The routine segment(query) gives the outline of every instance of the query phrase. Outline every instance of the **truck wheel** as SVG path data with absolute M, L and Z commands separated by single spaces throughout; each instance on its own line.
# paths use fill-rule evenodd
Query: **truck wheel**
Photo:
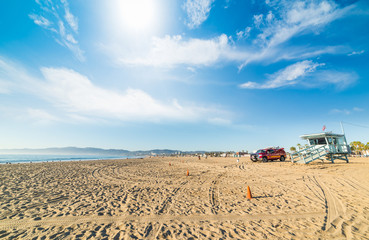
M 280 161 L 285 161 L 285 157 L 283 156 L 281 156 L 280 159 Z
M 257 158 L 252 158 L 250 159 L 254 162 L 257 162 L 258 161 Z
M 262 160 L 262 162 L 268 162 L 268 161 L 267 157 L 263 157 Z

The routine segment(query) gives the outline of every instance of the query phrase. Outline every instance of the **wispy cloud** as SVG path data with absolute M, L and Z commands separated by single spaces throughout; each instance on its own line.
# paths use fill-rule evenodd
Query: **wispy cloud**
M 71 28 L 75 33 L 78 33 L 78 19 L 70 12 L 69 3 L 68 4 L 67 0 L 62 0 L 60 1 L 64 4 L 64 8 L 65 12 L 64 18 Z
M 186 0 L 186 1 L 183 6 L 183 7 L 187 14 L 188 19 L 187 20 L 187 26 L 191 29 L 199 27 L 208 17 L 214 1 L 215 0 Z
M 27 112 L 28 116 L 34 123 L 42 125 L 47 124 L 49 124 L 53 122 L 59 121 L 59 119 L 55 116 L 47 112 L 46 110 L 33 108 L 28 108 L 26 112 Z
M 114 44 L 106 44 L 105 51 L 120 64 L 124 65 L 164 67 L 170 67 L 182 65 L 201 66 L 211 66 L 220 62 L 232 62 L 238 64 L 239 72 L 248 64 L 255 63 L 271 64 L 282 60 L 295 60 L 300 61 L 326 54 L 347 54 L 350 48 L 343 46 L 313 46 L 309 44 L 296 46 L 288 44 L 288 41 L 294 37 L 310 33 L 317 34 L 327 25 L 333 21 L 346 15 L 356 5 L 351 5 L 341 8 L 333 2 L 325 1 L 318 3 L 314 1 L 307 2 L 303 1 L 296 2 L 292 1 L 273 1 L 274 5 L 269 2 L 272 10 L 265 14 L 258 14 L 253 17 L 254 24 L 234 33 L 237 40 L 248 40 L 233 42 L 232 37 L 224 34 L 214 38 L 186 38 L 182 35 L 166 36 L 161 38 L 157 37 L 152 38 L 151 45 L 141 46 L 138 51 L 133 48 L 123 51 L 117 50 Z M 211 9 L 212 1 L 186 1 L 184 6 L 187 11 L 193 13 L 193 19 L 206 19 L 198 16 L 206 16 Z M 195 21 L 201 25 L 201 21 L 193 20 L 191 26 L 196 27 Z
M 288 46 L 285 45 L 288 41 L 294 37 L 310 33 L 318 34 L 322 28 L 335 20 L 343 17 L 355 7 L 355 5 L 351 5 L 341 8 L 333 2 L 329 1 L 323 1 L 319 2 L 313 1 L 270 1 L 266 2 L 274 9 L 265 15 L 261 14 L 254 16 L 254 24 L 253 29 L 260 31 L 253 43 L 255 48 L 257 45 L 260 50 L 256 51 L 246 59 L 239 67 L 240 71 L 248 64 L 252 62 L 266 60 L 273 61 L 279 58 L 277 53 L 281 52 L 281 49 L 288 53 Z M 308 48 L 300 46 L 305 55 L 312 55 Z M 314 54 L 318 54 L 316 50 Z
M 141 65 L 165 67 L 171 67 L 182 64 L 196 66 L 208 66 L 220 61 L 239 61 L 245 58 L 244 53 L 237 51 L 232 45 L 227 35 L 223 34 L 218 37 L 209 40 L 195 39 L 189 39 L 185 40 L 181 35 L 171 36 L 166 36 L 163 38 L 153 38 L 152 45 L 149 52 L 145 55 L 139 57 L 131 56 L 120 57 L 119 62 L 126 65 Z
M 241 88 L 256 89 L 268 89 L 277 88 L 290 85 L 294 85 L 298 83 L 300 79 L 307 75 L 307 74 L 315 71 L 317 67 L 325 65 L 323 64 L 315 63 L 311 61 L 305 60 L 306 61 L 299 62 L 289 66 L 271 75 L 270 76 L 268 81 L 264 83 L 260 84 L 255 82 L 247 82 L 240 85 Z
M 73 70 L 64 68 L 41 68 L 42 79 L 32 76 L 18 64 L 3 60 L 0 63 L 0 71 L 6 80 L 15 82 L 17 87 L 11 90 L 15 92 L 21 92 L 30 94 L 44 100 L 55 108 L 61 116 L 54 116 L 45 110 L 32 106 L 28 106 L 27 114 L 37 122 L 45 122 L 58 121 L 67 117 L 73 120 L 83 120 L 90 119 L 106 121 L 112 120 L 127 121 L 157 122 L 168 121 L 191 122 L 203 121 L 211 123 L 210 119 L 222 117 L 225 122 L 229 113 L 216 107 L 206 106 L 196 103 L 181 104 L 175 99 L 168 101 L 163 101 L 156 99 L 149 94 L 139 89 L 113 90 L 104 88 L 96 85 L 85 76 Z
M 254 82 L 250 81 L 240 85 L 241 88 L 252 89 L 272 89 L 281 87 L 298 85 L 302 87 L 309 88 L 320 88 L 326 86 L 334 86 L 338 90 L 343 90 L 354 84 L 358 80 L 358 75 L 353 72 L 346 72 L 330 70 L 322 69 L 324 70 L 317 70 L 321 67 L 326 65 L 323 63 L 317 63 L 310 60 L 305 60 L 288 66 L 268 76 L 268 80 L 263 83 Z
M 236 32 L 237 38 L 239 40 L 248 38 L 250 35 L 250 31 L 253 29 L 250 27 L 246 27 L 245 29 L 240 31 Z
M 119 44 L 99 44 L 100 49 L 115 60 L 118 65 L 143 66 L 163 67 L 165 68 L 183 65 L 191 66 L 194 68 L 204 66 L 213 66 L 214 64 L 232 62 L 240 65 L 239 70 L 243 68 L 246 62 L 261 62 L 268 64 L 284 60 L 302 60 L 326 54 L 337 54 L 346 53 L 348 48 L 342 46 L 310 47 L 291 47 L 287 50 L 284 48 L 265 49 L 261 51 L 256 51 L 252 48 L 248 48 L 237 46 L 230 36 L 223 34 L 217 37 L 209 39 L 190 38 L 186 39 L 183 35 L 166 36 L 162 38 L 153 37 L 150 46 L 140 46 L 140 49 L 131 48 L 131 54 L 123 50 Z M 250 28 L 246 28 L 245 31 L 239 32 L 239 40 L 246 37 Z
M 354 107 L 353 110 L 353 111 L 358 112 L 362 112 L 365 110 L 363 109 L 358 107 Z
M 6 94 L 10 93 L 9 87 L 9 83 L 4 81 L 0 80 L 0 94 Z
M 333 21 L 341 17 L 349 11 L 354 6 L 348 6 L 341 9 L 334 2 L 328 1 L 317 2 L 313 1 L 298 1 L 292 3 L 288 1 L 281 1 L 281 4 L 276 8 L 281 18 L 270 17 L 266 16 L 262 23 L 258 23 L 263 25 L 262 30 L 258 37 L 266 46 L 271 47 L 282 43 L 297 35 L 306 31 L 308 32 L 315 31 Z
M 366 50 L 363 50 L 359 51 L 354 51 L 346 55 L 350 56 L 355 55 L 360 55 L 364 53 L 365 51 Z
M 8 94 L 12 91 L 11 90 L 13 84 L 12 82 L 8 80 L 7 72 L 8 72 L 10 67 L 9 66 L 1 57 L 0 60 L 0 70 L 3 70 L 1 71 L 0 72 L 0 94 Z
M 225 9 L 229 8 L 230 4 L 231 4 L 231 0 L 225 0 L 224 7 Z
M 26 71 L 21 65 L 4 58 L 0 55 L 0 93 L 6 94 L 10 94 L 18 90 L 28 89 L 27 88 L 29 87 L 25 87 L 25 85 L 29 86 L 33 85 L 31 83 L 33 79 L 26 72 Z M 18 83 L 20 80 L 23 84 Z
M 228 126 L 232 125 L 232 122 L 228 119 L 221 118 L 219 117 L 214 117 L 216 118 L 211 118 L 207 121 L 210 123 L 211 123 L 215 125 L 224 126 Z
M 325 70 L 316 73 L 313 79 L 308 79 L 311 81 L 306 81 L 305 80 L 304 85 L 311 88 L 318 87 L 326 85 L 333 85 L 338 90 L 343 90 L 354 84 L 359 78 L 359 76 L 354 72 L 347 72 L 332 70 Z
M 51 22 L 47 19 L 42 16 L 41 16 L 34 14 L 30 14 L 29 17 L 33 20 L 35 24 L 45 28 L 49 28 L 52 23 L 53 22 Z
M 231 36 L 224 34 L 211 38 L 189 38 L 182 35 L 178 35 L 152 38 L 151 43 L 145 46 L 140 45 L 140 49 L 119 50 L 120 45 L 108 44 L 104 49 L 120 65 L 127 66 L 146 66 L 168 68 L 184 66 L 191 70 L 196 70 L 197 68 L 213 66 L 217 64 L 237 63 L 239 72 L 250 63 L 267 65 L 283 61 L 290 61 L 290 65 L 268 76 L 264 82 L 252 81 L 241 84 L 240 88 L 253 89 L 273 89 L 288 86 L 298 86 L 306 88 L 319 88 L 332 85 L 336 90 L 343 90 L 355 83 L 358 78 L 357 73 L 332 70 L 328 64 L 324 69 L 319 69 L 325 64 L 314 62 L 310 59 L 327 54 L 346 54 L 351 50 L 349 46 L 335 45 L 295 45 L 290 42 L 293 38 L 309 34 L 319 34 L 323 32 L 324 27 L 332 22 L 349 14 L 357 6 L 353 4 L 342 7 L 331 1 L 268 1 L 271 10 L 264 14 L 256 14 L 253 18 L 253 24 L 235 33 L 238 41 L 234 42 Z M 186 1 L 184 7 L 188 13 L 189 19 L 198 19 L 191 21 L 191 27 L 199 26 L 208 17 L 213 1 Z
M 64 47 L 68 48 L 75 55 L 78 60 L 83 61 L 85 60 L 84 52 L 80 48 L 76 37 L 78 34 L 78 19 L 70 12 L 69 4 L 67 0 L 63 0 L 56 2 L 49 0 L 36 0 L 36 2 L 40 8 L 39 13 L 32 13 L 28 16 L 33 20 L 35 24 L 51 32 L 57 42 Z
M 66 111 L 73 113 L 78 113 L 83 115 L 96 116 L 107 116 L 124 120 L 147 118 L 149 121 L 159 118 L 180 118 L 184 117 L 188 114 L 193 118 L 192 110 L 184 108 L 177 103 L 174 102 L 168 105 L 162 104 L 143 91 L 136 89 L 129 89 L 121 93 L 101 88 L 96 86 L 86 77 L 72 70 L 68 69 L 42 68 L 41 70 L 46 80 L 46 84 L 43 86 L 44 92 L 49 100 Z
M 347 115 L 351 114 L 351 111 L 346 109 L 333 109 L 329 112 L 332 114 L 343 114 Z
M 331 110 L 330 113 L 333 114 L 340 114 L 349 115 L 355 112 L 363 112 L 364 110 L 364 109 L 356 107 L 351 108 L 353 109 L 338 109 L 336 108 Z

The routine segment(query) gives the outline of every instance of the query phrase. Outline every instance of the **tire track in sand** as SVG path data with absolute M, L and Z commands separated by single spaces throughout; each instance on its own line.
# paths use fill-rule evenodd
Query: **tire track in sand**
M 94 169 L 91 174 L 93 178 L 104 183 L 109 184 L 121 185 L 124 183 L 133 183 L 135 182 L 128 179 L 121 177 L 124 175 L 117 175 L 119 174 L 119 170 L 117 170 L 125 166 L 116 166 L 115 164 L 111 164 L 106 166 L 100 167 Z
M 363 185 L 356 180 L 352 178 L 337 178 L 340 179 L 350 186 L 351 187 L 357 190 L 357 192 L 366 195 L 368 198 L 369 196 L 369 189 L 364 185 Z
M 360 214 L 360 208 L 362 212 L 363 211 L 362 207 L 364 207 L 365 203 L 360 206 L 360 204 L 356 205 L 355 203 L 348 203 L 347 207 L 348 207 L 347 211 L 345 210 L 343 214 L 332 222 L 331 226 L 327 231 L 338 236 L 342 236 L 342 235 L 348 239 L 358 239 L 356 238 L 365 239 L 369 239 L 368 233 L 366 229 L 365 225 L 368 226 L 369 220 L 362 215 L 366 215 L 363 213 Z M 335 178 L 336 182 L 340 184 L 343 189 L 348 189 L 348 191 L 344 191 L 340 194 L 347 194 L 347 196 L 358 197 L 368 197 L 369 195 L 368 189 L 353 179 L 349 177 L 339 177 Z M 359 194 L 355 196 L 353 194 Z M 356 206 L 353 208 L 353 204 Z
M 89 223 L 110 223 L 135 222 L 145 223 L 149 222 L 148 227 L 150 229 L 150 223 L 156 222 L 161 224 L 166 222 L 175 221 L 189 222 L 208 221 L 249 221 L 264 220 L 287 219 L 295 219 L 308 218 L 323 217 L 325 213 L 317 212 L 312 212 L 310 213 L 268 214 L 257 214 L 253 215 L 249 214 L 242 215 L 230 214 L 217 214 L 219 215 L 210 214 L 194 215 L 188 216 L 180 215 L 176 216 L 172 215 L 159 215 L 137 216 L 128 215 L 122 216 L 74 216 L 58 217 L 44 218 L 40 220 L 26 219 L 17 220 L 7 219 L 1 220 L 0 225 L 0 229 L 26 229 L 37 226 L 66 226 L 74 224 Z M 161 225 L 159 229 L 160 232 Z
M 167 215 L 167 214 L 173 205 L 171 205 L 172 201 L 177 197 L 183 189 L 184 186 L 188 184 L 191 180 L 188 180 L 181 182 L 179 187 L 176 187 L 172 192 L 163 202 L 158 212 L 157 211 L 158 216 L 163 216 L 159 219 L 164 220 L 162 219 L 167 219 L 176 218 L 173 216 Z M 150 221 L 148 225 L 145 230 L 145 238 L 150 239 L 157 239 L 157 238 L 161 231 L 163 225 L 163 221 Z M 155 227 L 153 224 L 153 222 L 159 222 Z M 209 170 L 202 172 L 202 174 L 209 172 Z M 207 180 L 206 178 L 202 184 L 204 184 Z
M 336 222 L 345 215 L 345 211 L 344 207 L 341 201 L 334 195 L 332 193 L 328 187 L 324 184 L 324 182 L 319 179 L 315 176 L 313 176 L 313 178 L 318 187 L 321 189 L 323 193 L 325 198 L 326 214 L 325 222 L 323 226 L 323 230 L 332 230 L 332 228 L 336 228 L 337 224 Z
M 217 214 L 219 210 L 220 202 L 219 204 L 218 188 L 217 186 L 219 182 L 219 179 L 226 173 L 222 173 L 218 175 L 215 180 L 212 181 L 210 186 L 209 189 L 209 201 L 211 205 L 211 211 L 213 214 Z
M 188 184 L 189 180 L 188 180 L 181 182 L 178 187 L 175 187 L 169 195 L 169 196 L 165 198 L 165 200 L 161 203 L 156 216 L 162 216 L 162 218 L 166 218 L 163 216 L 167 216 L 166 213 L 168 213 L 172 205 L 171 204 L 176 196 L 178 196 L 179 193 L 183 188 L 186 184 Z M 159 221 L 149 221 L 149 222 L 145 229 L 145 238 L 148 239 L 156 239 L 160 232 L 163 225 L 163 223 Z M 158 222 L 155 224 L 153 223 Z
M 182 188 L 184 186 L 189 182 L 187 181 L 185 181 L 180 183 L 180 186 L 176 187 L 162 203 L 160 208 L 159 206 L 159 209 L 157 213 L 159 215 L 163 215 L 168 209 L 173 200 L 173 199 Z
M 272 183 L 275 185 L 277 185 L 283 189 L 288 189 L 286 190 L 294 192 L 310 200 L 311 201 L 316 202 L 320 204 L 321 199 L 315 200 L 317 199 L 310 198 L 312 197 L 307 196 L 307 194 L 300 191 L 294 189 L 290 186 L 284 185 L 273 180 L 271 180 L 266 177 L 264 177 L 260 175 L 258 175 L 258 178 L 265 181 Z M 255 164 L 256 163 L 249 165 L 251 166 L 256 170 L 261 170 L 263 169 L 259 167 L 257 163 Z M 242 167 L 240 167 L 240 170 L 246 171 L 246 169 L 242 164 Z

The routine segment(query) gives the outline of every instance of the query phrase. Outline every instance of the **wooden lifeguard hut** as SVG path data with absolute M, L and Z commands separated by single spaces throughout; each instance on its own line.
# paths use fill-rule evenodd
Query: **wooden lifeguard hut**
M 333 162 L 337 159 L 346 161 L 348 163 L 349 161 L 346 155 L 350 154 L 350 148 L 347 143 L 346 138 L 344 134 L 338 134 L 330 132 L 321 132 L 323 133 L 309 134 L 299 136 L 303 139 L 307 140 L 309 146 L 297 152 L 291 154 L 291 161 L 298 163 L 304 163 L 306 164 L 319 159 L 323 161 L 326 160 Z

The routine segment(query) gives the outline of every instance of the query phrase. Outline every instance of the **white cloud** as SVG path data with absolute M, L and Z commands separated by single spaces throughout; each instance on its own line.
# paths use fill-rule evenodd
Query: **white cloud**
M 46 27 L 45 28 L 50 26 L 51 24 L 52 26 L 52 22 L 51 22 L 47 19 L 42 16 L 39 16 L 35 14 L 30 14 L 29 16 L 33 21 L 34 19 L 34 23 L 42 27 Z
M 315 87 L 323 85 L 333 85 L 335 86 L 337 90 L 343 90 L 354 84 L 359 78 L 359 76 L 354 72 L 345 72 L 330 70 L 325 70 L 327 71 L 322 71 L 315 75 L 313 80 L 309 82 L 305 82 L 305 86 L 310 87 Z
M 186 0 L 186 1 L 183 6 L 183 7 L 186 12 L 188 17 L 187 26 L 191 29 L 196 28 L 202 24 L 208 17 L 214 1 L 215 0 Z
M 270 12 L 269 10 L 269 12 L 266 17 L 266 21 L 269 23 L 271 23 L 274 19 L 275 16 L 274 15 L 271 10 Z
M 73 35 L 68 34 L 66 35 L 65 36 L 65 37 L 68 41 L 69 42 L 73 44 L 77 44 L 78 42 L 77 41 L 73 36 Z
M 52 115 L 46 111 L 41 109 L 29 108 L 28 107 L 27 112 L 28 116 L 37 124 L 48 124 L 59 120 L 58 118 Z
M 81 61 L 85 60 L 84 52 L 80 48 L 77 41 L 75 36 L 78 32 L 78 19 L 70 12 L 69 5 L 67 0 L 62 0 L 61 3 L 57 2 L 55 3 L 52 1 L 36 1 L 36 2 L 40 7 L 41 11 L 40 15 L 33 14 L 29 14 L 29 16 L 34 22 L 36 24 L 45 29 L 49 30 L 59 44 L 73 52 L 77 59 Z
M 61 1 L 64 5 L 64 9 L 65 13 L 64 17 L 67 22 L 69 25 L 73 30 L 76 34 L 78 31 L 78 21 L 77 17 L 76 17 L 70 12 L 69 3 L 68 4 L 67 0 L 63 0 Z
M 268 76 L 268 80 L 263 83 L 259 83 L 250 81 L 240 85 L 241 88 L 252 89 L 268 89 L 281 88 L 279 87 L 298 85 L 307 88 L 320 88 L 324 86 L 334 86 L 338 90 L 343 90 L 354 84 L 358 80 L 358 75 L 353 72 L 345 72 L 330 70 L 321 70 L 317 71 L 318 68 L 325 65 L 324 63 L 316 63 L 310 60 L 306 60 L 304 61 L 298 62 L 278 71 L 275 73 Z
M 354 107 L 353 110 L 354 111 L 358 112 L 362 112 L 365 110 L 363 109 L 358 107 Z
M 269 89 L 282 87 L 284 86 L 297 84 L 300 79 L 309 73 L 314 72 L 317 67 L 324 65 L 324 64 L 315 63 L 306 59 L 305 61 L 299 62 L 289 66 L 273 74 L 269 78 L 270 80 L 262 84 L 254 82 L 247 82 L 240 85 L 241 88 L 258 89 Z
M 237 63 L 239 72 L 249 63 L 262 63 L 267 65 L 283 60 L 296 60 L 301 61 L 325 54 L 347 54 L 350 48 L 344 46 L 304 45 L 294 46 L 287 44 L 290 39 L 299 35 L 312 33 L 317 34 L 327 25 L 333 21 L 344 16 L 357 5 L 351 5 L 341 8 L 333 2 L 329 1 L 311 1 L 307 2 L 303 1 L 296 2 L 292 1 L 273 1 L 273 10 L 263 14 L 255 15 L 253 19 L 254 24 L 235 33 L 238 40 L 247 39 L 246 41 L 233 42 L 232 37 L 224 34 L 211 38 L 187 38 L 182 35 L 178 35 L 152 38 L 150 43 L 129 46 L 117 43 L 104 44 L 103 50 L 120 65 L 164 67 L 164 68 L 182 66 L 195 68 L 230 62 Z M 193 6 L 208 6 L 209 12 L 213 1 L 186 1 L 185 5 L 192 6 L 184 9 L 197 9 Z M 243 86 L 251 88 L 260 86 L 253 84 Z M 251 33 L 257 35 L 253 42 L 250 36 Z
M 7 61 L 2 60 L 1 56 L 0 59 L 0 94 L 7 94 L 11 93 L 12 85 L 13 85 L 9 80 L 7 72 L 11 71 L 15 71 L 17 69 L 12 69 L 10 65 L 5 62 Z
M 363 50 L 359 51 L 354 51 L 346 55 L 350 56 L 355 55 L 360 55 L 364 53 L 365 51 L 366 50 Z
M 344 109 L 338 109 L 336 108 L 331 110 L 330 113 L 333 114 L 340 114 L 349 115 L 355 112 L 362 112 L 365 110 L 357 107 L 353 107 L 352 110 Z
M 269 3 L 275 10 L 275 14 L 271 11 L 265 16 L 262 14 L 254 16 L 254 28 L 261 30 L 257 37 L 253 42 L 254 46 L 259 46 L 260 51 L 256 51 L 251 55 L 239 66 L 239 70 L 243 69 L 248 64 L 251 62 L 268 60 L 273 62 L 281 59 L 280 55 L 281 51 L 286 57 L 290 57 L 289 50 L 286 44 L 291 38 L 304 34 L 311 33 L 317 34 L 322 28 L 335 20 L 344 16 L 356 6 L 354 5 L 350 5 L 343 8 L 339 8 L 338 5 L 330 1 L 323 1 L 319 2 L 313 1 L 274 1 Z M 312 55 L 308 48 L 301 46 L 300 52 L 303 52 L 303 55 Z M 319 54 L 319 52 L 315 50 L 315 54 Z M 292 56 L 297 58 L 297 55 Z M 302 59 L 305 57 L 299 57 Z
M 245 39 L 249 37 L 250 35 L 251 29 L 252 31 L 251 27 L 246 27 L 245 29 L 236 33 L 237 37 L 238 40 Z
M 265 48 L 260 51 L 252 52 L 246 55 L 246 59 L 237 69 L 241 70 L 248 64 L 252 62 L 257 62 L 257 63 L 261 62 L 264 64 L 269 64 L 277 62 L 284 60 L 299 60 L 308 59 L 313 57 L 320 56 L 327 54 L 344 54 L 348 52 L 348 47 L 340 46 L 315 46 L 311 47 L 299 46 L 297 47 L 283 47 Z
M 0 78 L 0 94 L 9 94 L 10 92 L 10 85 L 12 85 L 8 82 L 4 80 L 2 80 Z
M 313 2 L 299 1 L 294 3 L 290 6 L 288 3 L 284 6 L 281 19 L 276 19 L 269 23 L 265 23 L 265 28 L 262 29 L 262 33 L 257 37 L 269 47 L 275 46 L 284 42 L 306 30 L 313 31 L 341 17 L 353 7 L 349 6 L 339 10 L 338 6 L 333 2 L 327 1 L 323 1 L 319 3 Z
M 207 121 L 210 123 L 215 125 L 224 126 L 228 126 L 232 124 L 232 122 L 228 119 L 221 118 L 219 117 L 214 117 L 216 118 L 211 118 Z
M 147 117 L 148 120 L 160 116 L 167 118 L 178 118 L 185 114 L 180 108 L 174 105 L 168 106 L 161 104 L 143 91 L 134 89 L 129 89 L 124 93 L 120 93 L 100 88 L 94 85 L 84 76 L 71 70 L 67 69 L 41 68 L 42 72 L 47 82 L 44 87 L 44 91 L 47 95 L 48 99 L 58 106 L 69 112 L 84 114 L 95 116 L 108 116 L 126 120 L 133 118 L 137 118 Z
M 329 112 L 332 114 L 341 114 L 350 115 L 351 113 L 351 111 L 346 109 L 333 109 Z
M 70 26 L 74 31 L 74 32 L 78 32 L 78 21 L 76 17 L 70 13 L 69 8 L 67 11 L 66 9 L 65 18 L 66 20 Z
M 206 106 L 196 103 L 191 103 L 183 104 L 174 99 L 167 101 L 162 101 L 139 89 L 127 89 L 123 91 L 106 89 L 94 84 L 85 76 L 70 69 L 60 68 L 41 68 L 43 79 L 37 78 L 32 76 L 18 64 L 5 60 L 0 57 L 0 77 L 9 82 L 13 82 L 12 88 L 7 89 L 7 91 L 16 92 L 32 96 L 32 95 L 44 100 L 53 107 L 53 112 L 57 112 L 59 116 L 53 116 L 45 110 L 26 104 L 28 116 L 37 122 L 65 121 L 70 120 L 88 122 L 89 120 L 106 121 L 114 120 L 125 121 L 159 122 L 166 121 L 193 122 L 201 121 L 210 122 L 209 120 L 220 116 L 225 119 L 229 116 L 228 112 L 220 109 L 219 107 Z
M 0 91 L 5 94 L 13 93 L 14 91 L 25 88 L 28 88 L 24 86 L 26 85 L 26 84 L 31 86 L 32 78 L 29 76 L 21 65 L 15 63 L 3 58 L 0 55 Z M 20 80 L 24 84 L 18 84 Z
M 231 0 L 225 0 L 225 4 L 224 7 L 225 9 L 229 8 L 230 4 L 231 4 Z
M 286 49 L 280 49 L 280 51 L 278 51 L 277 56 L 275 59 L 276 61 L 283 60 L 288 60 L 302 58 L 302 59 L 307 58 L 309 58 L 317 56 L 321 56 L 325 54 L 343 54 L 347 52 L 348 48 L 343 46 L 317 46 L 315 47 L 290 47 L 287 52 Z
M 255 48 L 251 47 L 248 48 L 237 46 L 230 36 L 222 33 L 221 35 L 210 39 L 191 38 L 187 39 L 183 35 L 166 36 L 162 38 L 154 37 L 151 39 L 151 43 L 147 45 L 143 44 L 138 47 L 132 46 L 127 49 L 119 44 L 100 44 L 98 47 L 109 56 L 119 65 L 138 66 L 148 66 L 169 68 L 184 65 L 193 67 L 212 66 L 218 63 L 232 62 L 240 64 L 239 71 L 247 64 L 251 62 L 261 62 L 268 64 L 284 60 L 301 60 L 325 54 L 335 54 L 346 53 L 348 48 L 342 46 L 292 47 L 288 49 L 284 48 L 263 48 L 259 51 L 260 47 Z M 248 26 L 244 31 L 239 32 L 238 38 L 246 38 L 251 30 Z
M 131 56 L 121 57 L 118 62 L 128 65 L 142 65 L 166 67 L 171 67 L 179 64 L 198 66 L 208 66 L 222 60 L 229 61 L 239 61 L 245 58 L 244 53 L 238 51 L 231 46 L 229 39 L 224 33 L 218 37 L 209 40 L 195 39 L 184 40 L 181 35 L 171 36 L 166 36 L 163 38 L 153 38 L 152 45 L 149 52 L 145 55 L 140 57 Z
M 255 15 L 253 16 L 254 24 L 256 28 L 260 28 L 261 23 L 262 25 L 263 19 L 263 14 L 258 14 L 260 15 Z
M 168 103 L 164 103 L 155 99 L 144 91 L 137 89 L 128 89 L 124 92 L 120 92 L 101 88 L 95 85 L 86 77 L 72 70 L 68 69 L 42 68 L 41 70 L 47 82 L 42 87 L 44 96 L 50 101 L 57 106 L 72 114 L 78 114 L 83 116 L 87 116 L 118 119 L 126 121 L 131 121 L 135 120 L 146 121 L 176 120 L 183 121 L 196 121 L 201 120 L 219 113 L 216 109 L 180 105 L 175 99 Z

